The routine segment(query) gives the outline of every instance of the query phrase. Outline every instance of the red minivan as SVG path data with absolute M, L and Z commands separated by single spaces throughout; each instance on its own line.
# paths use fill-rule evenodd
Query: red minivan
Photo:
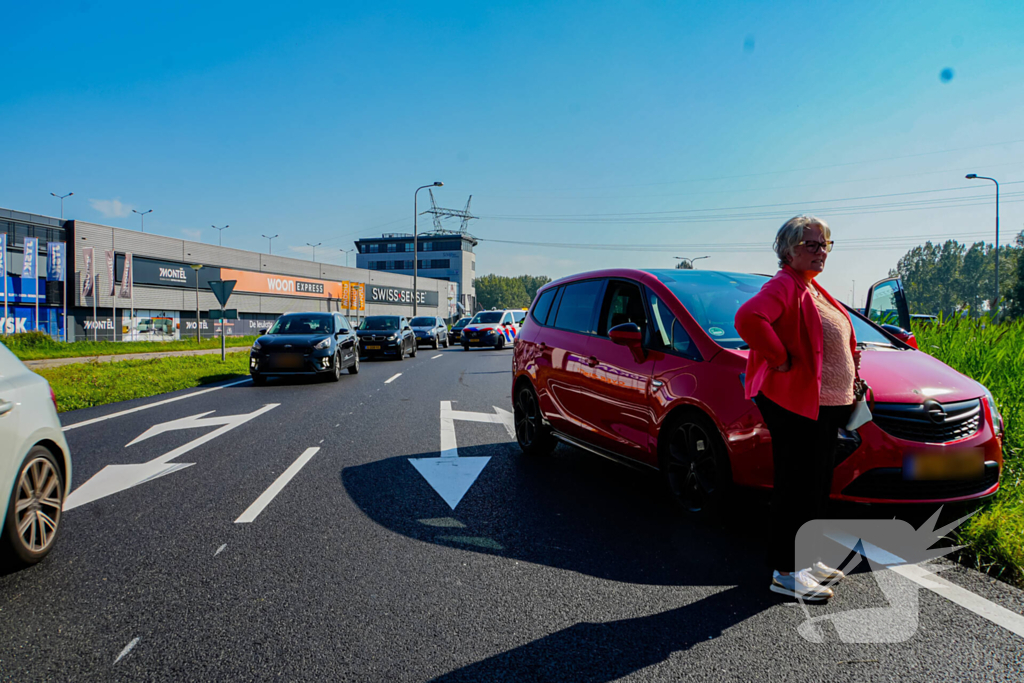
M 743 385 L 747 351 L 733 324 L 737 309 L 767 281 L 767 276 L 702 270 L 652 270 L 612 269 L 579 274 L 550 283 L 538 292 L 520 332 L 513 359 L 513 401 L 517 439 L 525 454 L 547 454 L 559 440 L 625 463 L 660 469 L 673 495 L 689 510 L 699 511 L 733 485 L 768 488 L 773 484 L 770 436 L 754 403 L 744 398 Z M 873 285 L 864 316 L 848 308 L 862 353 L 861 374 L 875 392 L 874 420 L 852 432 L 841 430 L 831 498 L 866 503 L 928 503 L 967 501 L 996 493 L 1002 464 L 1002 419 L 987 388 L 915 348 L 901 282 L 892 278 Z

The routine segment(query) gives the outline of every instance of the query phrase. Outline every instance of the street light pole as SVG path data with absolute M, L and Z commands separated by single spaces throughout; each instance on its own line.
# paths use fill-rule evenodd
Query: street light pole
M 314 263 L 315 261 L 315 251 L 316 247 L 321 245 L 322 243 L 313 244 L 311 243 L 306 243 L 308 247 L 309 246 L 312 247 L 312 259 Z
M 692 258 L 680 257 L 676 257 L 681 263 L 676 267 L 679 269 L 693 269 L 693 261 L 709 258 L 709 256 L 704 256 Z M 684 262 L 688 264 L 688 266 L 683 266 Z
M 413 316 L 418 315 L 418 239 L 417 216 L 418 216 L 417 197 L 419 191 L 430 187 L 439 187 L 443 186 L 443 182 L 437 181 L 430 185 L 420 186 L 414 193 L 414 234 L 413 249 L 414 261 L 413 304 Z
M 346 267 L 348 267 L 348 253 L 350 253 L 354 251 L 353 249 L 345 250 L 347 249 L 340 249 L 338 250 L 344 253 L 345 253 L 345 257 Z
M 203 267 L 201 264 L 194 264 L 190 266 L 195 272 L 196 278 L 196 316 L 197 338 L 197 346 L 201 344 L 200 333 L 200 315 L 199 292 L 199 278 L 200 272 Z
M 995 185 L 996 190 L 995 235 L 995 295 L 991 307 L 993 315 L 997 314 L 1000 294 L 999 285 L 999 187 L 999 183 L 994 178 L 981 176 L 972 173 L 965 176 L 968 179 L 983 179 L 992 181 Z
M 267 238 L 269 247 L 268 248 L 268 253 L 272 255 L 272 239 L 279 237 L 279 235 L 269 236 L 268 236 L 264 234 L 262 237 Z
M 51 192 L 50 194 L 55 197 L 59 198 L 61 201 L 61 218 L 63 221 L 63 200 L 67 197 L 71 196 L 75 193 L 71 192 L 65 195 L 59 195 L 55 193 Z
M 149 213 L 154 211 L 151 209 L 145 212 L 140 212 L 134 209 L 133 208 L 132 212 L 140 215 L 141 221 L 141 230 L 144 234 L 144 216 Z
M 222 227 L 217 227 L 219 226 L 212 225 L 211 227 L 218 230 L 219 232 L 219 240 L 218 245 L 222 247 L 222 231 L 231 226 L 227 225 L 226 225 Z

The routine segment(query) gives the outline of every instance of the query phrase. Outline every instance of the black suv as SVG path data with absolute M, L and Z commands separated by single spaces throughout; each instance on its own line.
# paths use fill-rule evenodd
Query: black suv
M 416 356 L 417 347 L 416 338 L 407 318 L 403 316 L 378 315 L 365 317 L 357 331 L 360 345 L 360 355 L 366 357 L 375 357 L 379 356 L 392 357 L 403 360 L 407 352 L 411 358 Z
M 449 336 L 447 327 L 441 318 L 434 316 L 419 316 L 412 319 L 410 324 L 414 332 L 417 345 L 428 344 L 437 349 L 442 346 L 446 348 L 449 346 Z
M 347 319 L 339 313 L 292 313 L 281 316 L 269 330 L 260 330 L 261 335 L 253 344 L 250 355 L 250 374 L 255 385 L 265 384 L 268 376 L 291 375 L 326 376 L 335 382 L 340 379 L 342 369 L 347 368 L 350 374 L 359 373 L 359 358 L 356 333 Z

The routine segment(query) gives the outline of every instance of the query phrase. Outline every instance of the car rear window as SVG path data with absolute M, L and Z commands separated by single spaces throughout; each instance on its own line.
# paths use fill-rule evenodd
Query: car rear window
M 598 297 L 601 292 L 603 284 L 602 280 L 589 280 L 565 285 L 563 294 L 556 313 L 554 326 L 560 329 L 588 334 L 596 333 L 594 322 L 596 317 L 595 313 L 599 304 Z
M 535 321 L 542 325 L 545 325 L 551 305 L 555 297 L 558 287 L 553 287 L 539 294 L 532 309 L 531 314 Z

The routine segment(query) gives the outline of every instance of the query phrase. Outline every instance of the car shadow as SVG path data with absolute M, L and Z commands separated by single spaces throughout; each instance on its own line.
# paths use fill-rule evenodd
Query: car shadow
M 726 514 L 705 517 L 686 514 L 667 496 L 657 474 L 633 470 L 562 445 L 549 458 L 528 459 L 512 444 L 500 443 L 459 449 L 459 457 L 488 456 L 492 459 L 453 511 L 409 462 L 410 458 L 439 457 L 437 452 L 418 453 L 345 468 L 340 475 L 343 486 L 356 505 L 372 520 L 391 531 L 425 542 L 564 569 L 608 580 L 655 585 L 734 585 L 766 580 L 763 543 L 764 497 L 755 493 L 740 495 Z

